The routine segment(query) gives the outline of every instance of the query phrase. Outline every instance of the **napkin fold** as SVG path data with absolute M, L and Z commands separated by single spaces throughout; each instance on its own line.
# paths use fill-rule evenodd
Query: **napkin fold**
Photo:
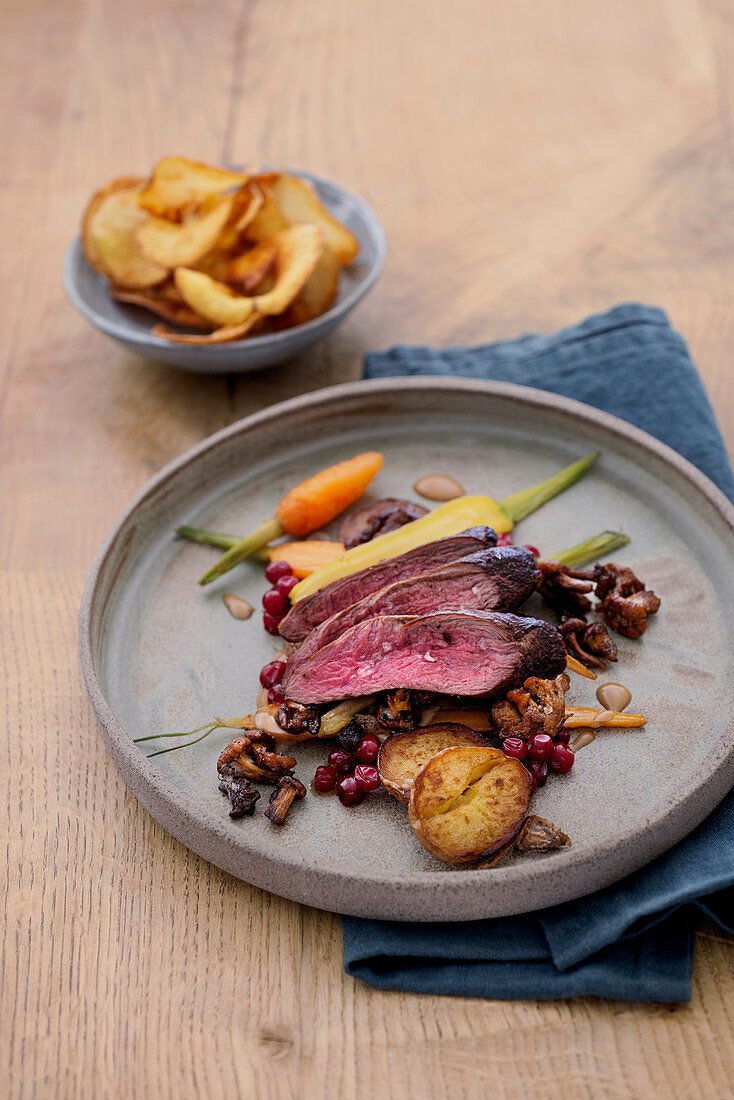
M 730 794 L 709 818 L 670 851 L 636 873 L 595 894 L 531 914 L 462 923 L 423 924 L 342 918 L 345 971 L 378 988 L 511 999 L 550 999 L 589 994 L 631 1001 L 682 1002 L 690 1000 L 695 921 L 702 912 L 728 931 L 734 933 L 734 794 Z M 366 356 L 365 377 L 450 375 L 520 383 L 575 398 L 619 416 L 664 441 L 695 464 L 734 501 L 734 476 L 710 403 L 685 343 L 661 310 L 627 303 L 548 337 L 533 335 L 473 348 L 437 349 L 401 346 Z

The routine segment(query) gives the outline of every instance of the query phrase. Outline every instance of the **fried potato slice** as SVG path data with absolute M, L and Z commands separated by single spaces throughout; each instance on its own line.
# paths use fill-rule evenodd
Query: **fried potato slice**
M 251 295 L 258 290 L 266 277 L 274 269 L 278 254 L 277 245 L 271 240 L 265 240 L 230 260 L 224 275 L 224 281 L 234 285 L 246 295 Z
M 136 239 L 141 252 L 147 259 L 168 268 L 192 267 L 216 245 L 232 214 L 235 200 L 233 195 L 225 195 L 216 200 L 213 206 L 205 212 L 191 217 L 181 224 L 157 217 L 148 217 L 136 230 Z
M 245 337 L 261 319 L 260 315 L 253 313 L 249 319 L 239 325 L 231 326 L 222 326 L 209 333 L 204 334 L 184 333 L 179 333 L 169 329 L 165 325 L 159 324 L 153 327 L 152 335 L 169 340 L 170 342 L 191 345 L 210 345 L 234 341 Z
M 272 240 L 276 247 L 276 277 L 272 289 L 253 298 L 256 308 L 263 314 L 281 314 L 291 303 L 303 287 L 313 272 L 323 249 L 323 233 L 320 227 L 315 225 L 301 224 L 292 226 L 276 235 Z
M 519 832 L 527 814 L 531 790 L 530 774 L 519 761 L 506 757 L 499 749 L 476 747 L 449 747 L 428 760 L 413 781 L 409 803 L 409 820 L 417 839 L 431 854 L 444 861 L 458 863 L 484 859 L 506 846 Z
M 259 208 L 254 217 L 245 229 L 246 238 L 255 244 L 270 239 L 287 228 L 289 223 L 281 211 L 270 187 L 270 182 L 276 177 L 270 176 L 258 176 L 250 185 L 259 192 L 262 200 Z
M 174 287 L 157 287 L 144 290 L 136 290 L 112 286 L 109 291 L 115 300 L 143 308 L 172 323 L 195 328 L 210 329 L 212 324 L 187 306 Z M 171 288 L 176 294 L 175 299 L 168 292 Z
M 264 201 L 261 190 L 250 182 L 235 192 L 232 212 L 229 222 L 222 232 L 217 242 L 217 248 L 231 253 L 239 247 L 245 231 L 250 224 L 254 220 L 262 206 Z
M 444 749 L 458 746 L 487 747 L 488 743 L 480 734 L 463 725 L 452 723 L 442 723 L 393 735 L 381 745 L 377 763 L 380 780 L 388 792 L 402 804 L 408 806 L 411 786 L 415 777 L 428 761 Z
M 337 295 L 341 265 L 334 251 L 327 243 L 324 247 L 313 272 L 289 308 L 289 316 L 292 324 L 301 324 L 319 317 L 331 307 Z
M 218 195 L 247 183 L 249 173 L 231 171 L 179 156 L 163 157 L 156 165 L 150 180 L 141 193 L 139 199 L 140 206 L 155 216 L 177 220 L 200 204 L 209 196 Z
M 112 181 L 96 192 L 85 210 L 82 221 L 82 245 L 84 253 L 90 265 L 118 286 L 134 289 L 144 289 L 162 282 L 169 274 L 168 268 L 150 260 L 141 253 L 136 236 L 139 228 L 149 217 L 137 204 L 143 181 L 133 177 L 123 177 Z
M 175 285 L 188 305 L 196 312 L 218 326 L 238 326 L 247 321 L 255 311 L 254 298 L 238 296 L 230 287 L 206 274 L 186 267 L 180 267 L 174 273 Z
M 323 229 L 325 242 L 333 251 L 342 265 L 348 264 L 355 258 L 359 250 L 359 242 L 355 235 L 334 217 L 329 212 L 322 204 L 314 187 L 306 180 L 286 174 L 275 173 L 263 178 L 265 189 L 274 201 L 288 224 L 309 223 L 319 225 Z
M 267 315 L 282 313 L 296 296 L 314 269 L 322 248 L 322 231 L 317 225 L 297 225 L 285 230 L 272 239 L 276 252 L 275 262 L 276 274 L 272 289 L 255 296 L 248 297 L 236 295 L 230 287 L 201 272 L 184 267 L 177 269 L 174 276 L 176 285 L 184 299 L 191 308 L 217 325 L 237 325 L 243 323 L 253 311 Z

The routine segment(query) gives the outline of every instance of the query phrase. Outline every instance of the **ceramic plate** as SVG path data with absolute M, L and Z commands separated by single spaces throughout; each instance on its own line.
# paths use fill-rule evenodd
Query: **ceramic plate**
M 461 920 L 523 912 L 564 901 L 612 883 L 665 851 L 703 819 L 734 781 L 733 669 L 734 625 L 734 509 L 712 484 L 677 454 L 622 422 L 585 406 L 528 388 L 475 381 L 401 379 L 343 385 L 277 405 L 212 436 L 161 471 L 119 520 L 92 569 L 81 608 L 81 655 L 87 686 L 110 753 L 139 801 L 177 838 L 208 860 L 252 884 L 308 904 L 345 913 L 388 919 Z M 604 730 L 579 754 L 572 773 L 549 782 L 534 799 L 534 811 L 559 823 L 574 841 L 570 850 L 543 856 L 516 856 L 486 872 L 436 862 L 414 839 L 404 810 L 383 791 L 353 809 L 344 809 L 334 796 L 307 796 L 279 830 L 263 817 L 266 787 L 254 818 L 231 821 L 228 802 L 218 791 L 214 764 L 229 735 L 220 730 L 196 746 L 148 760 L 155 743 L 133 745 L 133 737 L 199 726 L 215 714 L 236 717 L 254 709 L 259 669 L 274 653 L 274 640 L 263 631 L 259 612 L 244 623 L 229 616 L 221 595 L 234 591 L 258 607 L 265 585 L 261 564 L 246 563 L 205 590 L 195 584 L 214 552 L 172 538 L 178 523 L 243 533 L 274 512 L 279 497 L 307 474 L 367 448 L 385 452 L 385 466 L 373 485 L 374 495 L 411 496 L 416 477 L 434 471 L 455 475 L 469 492 L 503 496 L 534 483 L 595 448 L 603 452 L 591 475 L 518 526 L 515 537 L 550 554 L 605 528 L 625 530 L 632 540 L 614 559 L 632 565 L 663 601 L 641 641 L 620 640 L 620 659 L 605 678 L 623 681 L 632 690 L 632 709 L 649 717 L 645 730 Z M 319 743 L 295 746 L 298 776 L 307 784 L 328 748 Z M 594 704 L 594 683 L 573 675 L 571 702 Z

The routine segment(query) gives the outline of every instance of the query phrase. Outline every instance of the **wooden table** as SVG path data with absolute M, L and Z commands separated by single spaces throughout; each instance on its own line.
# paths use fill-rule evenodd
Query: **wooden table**
M 692 1005 L 674 1008 L 587 1000 L 509 1003 L 377 993 L 342 975 L 339 918 L 261 893 L 209 866 L 166 834 L 127 791 L 102 747 L 77 667 L 75 619 L 85 574 L 104 533 L 129 499 L 161 465 L 216 429 L 281 398 L 359 376 L 363 352 L 398 342 L 470 343 L 555 328 L 626 299 L 659 304 L 689 341 L 730 444 L 734 441 L 734 396 L 729 365 L 734 336 L 733 24 L 726 0 L 513 0 L 371 0 L 270 0 L 266 3 L 201 0 L 61 0 L 5 5 L 2 51 L 3 350 L 0 389 L 3 737 L 8 837 L 0 1019 L 0 1067 L 14 1097 L 420 1097 L 730 1097 L 734 1067 L 732 945 L 711 926 L 698 937 Z M 142 173 L 167 151 L 227 162 L 257 159 L 301 166 L 340 180 L 372 200 L 386 227 L 390 254 L 381 284 L 340 333 L 301 361 L 251 378 L 195 378 L 138 360 L 95 333 L 72 311 L 60 288 L 60 261 L 90 189 L 117 174 Z

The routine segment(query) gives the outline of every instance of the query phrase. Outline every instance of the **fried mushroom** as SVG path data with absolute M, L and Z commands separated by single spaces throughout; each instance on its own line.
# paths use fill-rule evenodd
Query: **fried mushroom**
M 558 826 L 546 819 L 536 815 L 530 815 L 526 820 L 514 843 L 514 847 L 520 852 L 537 851 L 550 851 L 571 847 L 571 840 Z
M 588 668 L 606 669 L 606 661 L 616 661 L 618 657 L 617 646 L 610 637 L 604 624 L 600 623 L 588 623 L 579 617 L 563 618 L 558 628 L 564 640 L 568 653 L 575 657 Z
M 287 700 L 278 707 L 276 718 L 277 725 L 285 732 L 294 735 L 309 734 L 316 737 L 319 733 L 320 721 L 320 713 L 318 708 L 311 706 L 306 706 Z
M 400 732 L 412 729 L 418 724 L 421 708 L 420 700 L 416 694 L 406 689 L 399 688 L 387 691 L 384 701 L 379 704 L 376 713 L 377 722 L 384 728 L 393 732 Z
M 607 625 L 625 637 L 638 638 L 646 631 L 648 615 L 658 612 L 661 600 L 652 590 L 647 590 L 631 569 L 611 563 L 604 565 L 595 565 L 594 576 L 597 597 L 601 600 L 600 607 Z
M 306 795 L 306 789 L 302 783 L 290 775 L 285 775 L 279 780 L 276 788 L 271 795 L 269 804 L 264 814 L 272 823 L 280 826 L 284 824 L 289 809 L 295 798 L 303 799 Z
M 217 769 L 221 776 L 227 768 L 227 774 L 239 778 L 268 783 L 277 783 L 280 777 L 295 768 L 296 760 L 292 757 L 278 754 L 274 751 L 276 746 L 275 740 L 269 733 L 259 730 L 247 730 L 241 735 L 233 739 L 221 753 L 217 763 Z
M 537 565 L 541 575 L 538 590 L 545 600 L 559 613 L 571 615 L 584 615 L 592 609 L 592 603 L 588 595 L 594 591 L 594 572 L 582 570 L 572 570 L 556 561 L 548 561 L 538 560 Z
M 260 797 L 259 792 L 251 787 L 247 779 L 233 774 L 233 764 L 227 764 L 220 770 L 220 777 L 219 790 L 230 798 L 232 806 L 229 815 L 232 819 L 238 819 L 244 816 L 253 816 L 256 803 Z
M 571 684 L 567 673 L 562 673 L 552 680 L 529 677 L 522 687 L 509 691 L 504 699 L 493 704 L 490 712 L 493 725 L 502 736 L 516 736 L 527 740 L 539 732 L 553 736 L 565 720 L 565 693 Z

